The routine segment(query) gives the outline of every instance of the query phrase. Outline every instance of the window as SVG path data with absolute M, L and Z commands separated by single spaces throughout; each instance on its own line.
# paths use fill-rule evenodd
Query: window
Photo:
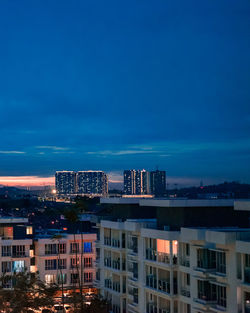
M 226 274 L 226 256 L 225 252 L 217 252 L 217 262 L 216 271 L 220 273 Z
M 58 245 L 58 253 L 61 254 L 66 254 L 66 244 L 65 243 L 61 243 L 59 244 Z
M 226 307 L 227 306 L 226 295 L 226 287 L 221 286 L 217 286 L 217 304 L 223 307 Z
M 31 226 L 27 226 L 26 229 L 26 234 L 28 235 L 32 235 L 33 233 L 33 227 Z
M 55 283 L 56 279 L 56 275 L 52 274 L 46 274 L 45 277 L 45 281 L 48 285 L 49 284 Z
M 17 246 L 12 246 L 12 253 L 13 257 L 21 257 L 25 256 L 25 245 L 19 245 Z
M 63 284 L 61 283 L 66 284 L 67 282 L 67 274 L 58 274 L 57 277 L 57 283 L 59 284 Z
M 87 268 L 91 268 L 92 266 L 92 258 L 84 258 L 84 267 Z
M 83 252 L 86 253 L 91 253 L 92 251 L 92 242 L 84 242 Z
M 186 285 L 189 286 L 190 286 L 190 274 L 186 274 Z
M 190 256 L 190 245 L 189 244 L 185 244 L 185 252 L 186 256 Z
M 20 272 L 24 271 L 25 267 L 25 262 L 22 260 L 18 261 L 13 261 L 12 264 L 12 270 L 15 272 Z
M 78 283 L 79 279 L 79 275 L 76 273 L 71 273 L 71 284 L 75 284 Z
M 57 261 L 56 259 L 52 259 L 50 260 L 45 260 L 45 270 L 56 270 L 57 268 Z
M 88 273 L 84 273 L 84 282 L 87 283 L 94 281 L 93 280 L 93 273 L 89 272 Z
M 45 255 L 53 255 L 57 254 L 57 244 L 45 244 Z
M 11 246 L 2 246 L 2 254 L 3 258 L 5 256 L 11 256 Z
M 71 268 L 76 268 L 79 264 L 79 258 L 75 259 L 77 258 L 71 258 Z
M 66 259 L 58 259 L 58 269 L 66 269 L 67 268 L 66 263 Z
M 6 261 L 8 262 L 2 262 L 2 273 L 11 272 L 12 265 L 11 267 L 11 261 Z
M 73 253 L 79 253 L 79 243 L 71 243 L 70 246 L 70 252 Z

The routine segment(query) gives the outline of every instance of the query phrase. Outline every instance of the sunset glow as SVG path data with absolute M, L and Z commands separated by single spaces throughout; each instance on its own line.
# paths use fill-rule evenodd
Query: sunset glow
M 0 185 L 9 186 L 21 186 L 26 187 L 52 185 L 54 185 L 55 181 L 54 176 L 49 177 L 29 176 L 0 176 Z

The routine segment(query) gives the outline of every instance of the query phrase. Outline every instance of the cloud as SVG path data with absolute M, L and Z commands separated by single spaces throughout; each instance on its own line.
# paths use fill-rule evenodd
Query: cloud
M 22 151 L 18 151 L 12 150 L 14 151 L 11 150 L 7 151 L 9 150 L 4 151 L 6 150 L 2 150 L 1 149 L 0 154 L 25 154 L 26 152 Z
M 126 155 L 143 154 L 148 154 L 159 153 L 162 151 L 144 150 L 116 150 L 118 151 L 112 150 L 105 150 L 103 151 L 87 152 L 87 154 L 99 155 L 104 156 L 117 156 Z
M 37 149 L 45 149 L 57 151 L 66 151 L 70 149 L 66 147 L 52 146 L 48 146 L 44 145 L 46 146 L 36 146 Z
M 0 176 L 0 183 L 1 185 L 16 186 L 21 186 L 26 187 L 35 186 L 54 185 L 55 180 L 54 176 L 45 177 L 35 176 Z

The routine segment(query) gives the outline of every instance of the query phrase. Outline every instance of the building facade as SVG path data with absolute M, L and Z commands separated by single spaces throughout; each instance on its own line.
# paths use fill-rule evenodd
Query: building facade
M 64 233 L 55 236 L 47 235 L 40 235 L 35 237 L 33 233 L 33 227 L 28 224 L 28 219 L 24 218 L 0 218 L 0 264 L 1 276 L 6 274 L 10 275 L 16 272 L 21 272 L 25 270 L 29 272 L 39 272 L 40 279 L 46 283 L 56 283 L 60 285 L 63 281 L 65 297 L 73 289 L 79 290 L 79 283 L 80 281 L 84 292 L 93 291 L 93 282 L 96 277 L 96 269 L 95 265 L 96 253 L 95 245 L 96 237 L 95 233 L 72 234 Z M 12 280 L 4 282 L 3 288 L 12 288 Z
M 58 195 L 72 195 L 76 193 L 76 173 L 73 171 L 57 171 L 55 175 L 55 183 L 56 191 Z
M 102 171 L 80 171 L 76 173 L 76 180 L 77 184 L 76 189 L 77 194 L 84 194 L 91 195 L 89 194 L 103 195 L 103 196 L 107 195 L 108 191 L 108 182 L 107 175 Z
M 148 171 L 144 170 L 125 170 L 124 173 L 124 194 L 129 195 L 137 195 L 150 194 L 150 174 Z
M 151 171 L 150 174 L 150 187 L 151 193 L 157 197 L 163 197 L 166 191 L 166 172 L 164 171 L 157 170 L 155 171 Z
M 157 197 L 161 197 L 165 195 L 166 189 L 166 172 L 157 170 L 151 172 L 144 170 L 124 170 L 124 194 L 129 195 L 149 195 L 151 194 Z
M 142 313 L 201 313 L 205 312 L 250 313 L 250 228 L 224 227 L 182 227 L 178 230 L 169 230 L 168 225 L 163 229 L 158 229 L 156 220 L 136 220 L 116 221 L 102 220 L 99 225 L 100 233 L 100 240 L 97 244 L 99 259 L 97 263 L 99 268 L 96 283 L 99 287 L 103 296 L 111 301 L 112 313 Z
M 77 172 L 71 171 L 57 171 L 55 175 L 55 180 L 56 192 L 58 196 L 83 195 L 89 195 L 106 196 L 108 192 L 108 179 L 106 174 L 102 171 L 81 171 Z

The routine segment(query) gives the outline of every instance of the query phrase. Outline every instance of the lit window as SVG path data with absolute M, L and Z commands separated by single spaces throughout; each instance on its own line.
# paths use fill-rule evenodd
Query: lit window
M 12 264 L 12 268 L 14 272 L 19 272 L 24 271 L 25 265 L 24 261 L 22 260 L 18 260 L 20 261 L 13 261 Z
M 92 243 L 90 242 L 84 242 L 84 251 L 82 252 L 87 253 L 91 253 L 92 251 Z
M 56 275 L 48 274 L 46 274 L 45 277 L 45 281 L 48 285 L 49 284 L 55 283 L 56 277 Z
M 32 235 L 33 233 L 33 227 L 31 226 L 27 226 L 26 229 L 26 234 L 28 235 Z

